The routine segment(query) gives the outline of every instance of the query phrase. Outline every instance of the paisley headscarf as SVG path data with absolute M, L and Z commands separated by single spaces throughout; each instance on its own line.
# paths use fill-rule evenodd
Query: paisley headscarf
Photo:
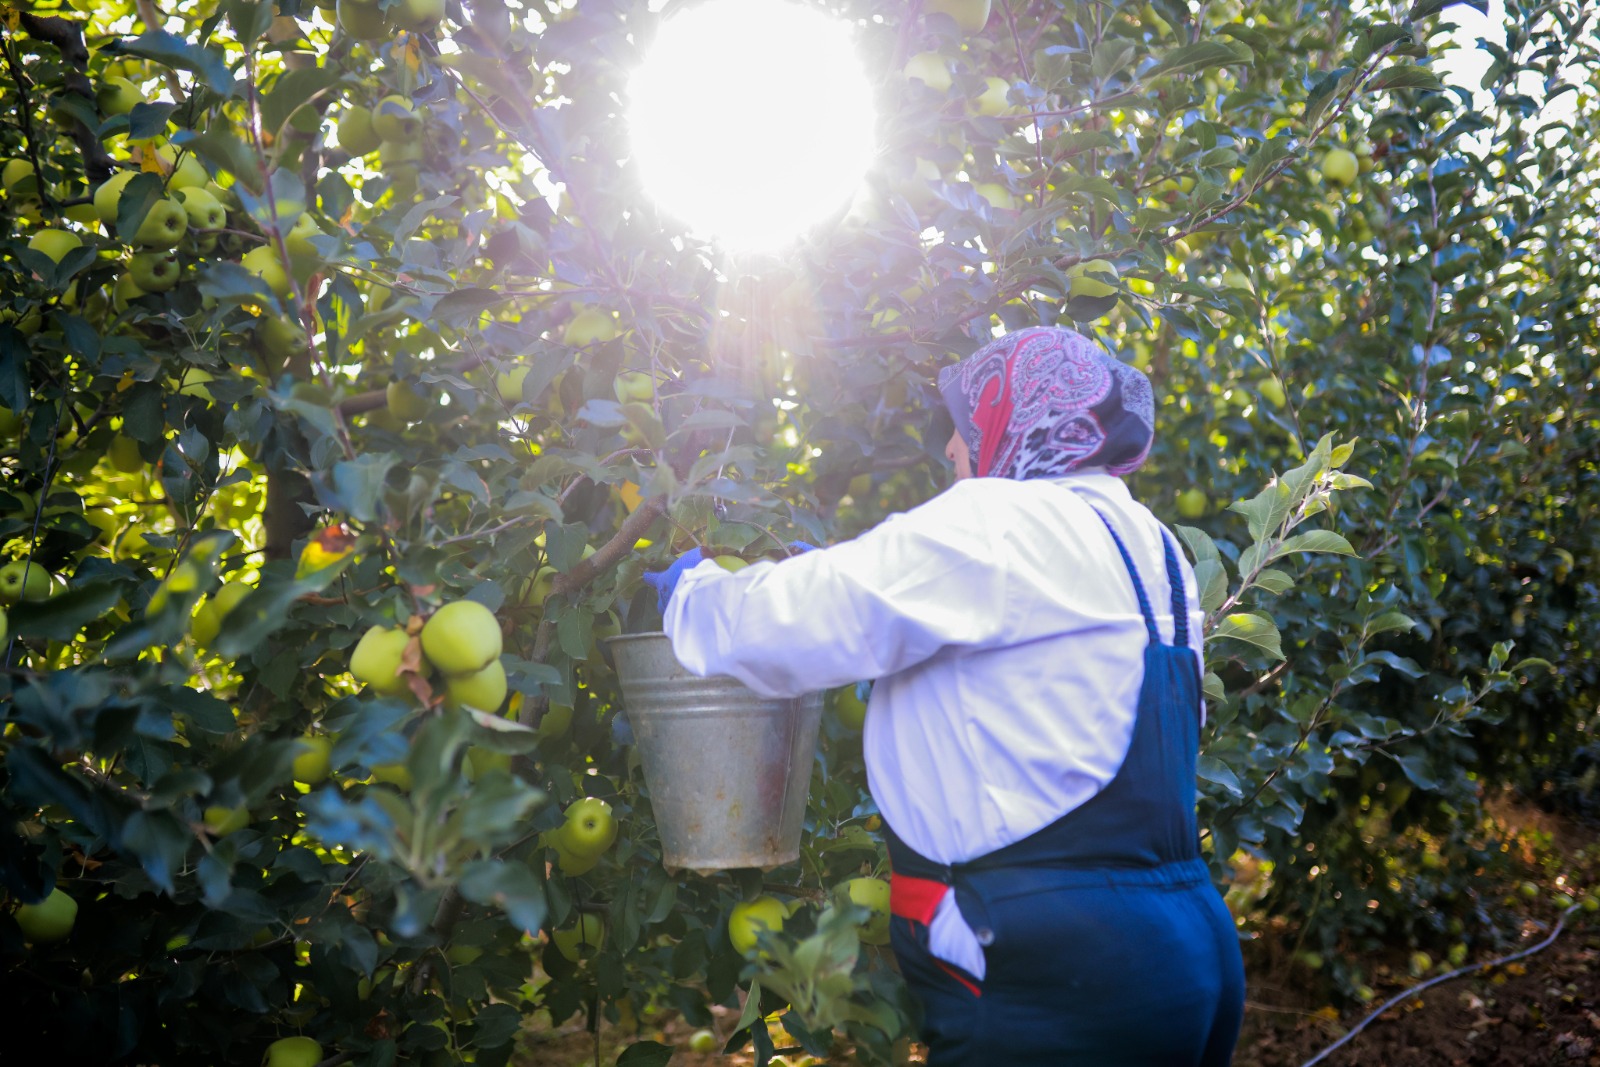
M 1128 474 L 1143 464 L 1153 441 L 1155 398 L 1146 374 L 1115 359 L 1093 341 L 1064 328 L 1028 328 L 1000 336 L 966 359 L 941 370 L 938 385 L 958 430 L 969 446 L 975 476 L 1020 479 L 1056 476 L 1085 468 L 1102 468 L 1114 475 Z

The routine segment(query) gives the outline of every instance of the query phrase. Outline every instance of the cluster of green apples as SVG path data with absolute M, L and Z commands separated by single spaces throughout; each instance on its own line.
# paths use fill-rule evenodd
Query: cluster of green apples
M 462 600 L 443 605 L 422 626 L 390 627 L 374 624 L 358 641 L 349 660 L 350 674 L 381 695 L 396 696 L 409 692 L 408 672 L 429 678 L 435 670 L 443 677 L 446 706 L 467 707 L 486 712 L 497 712 L 507 699 L 507 678 L 500 660 L 503 639 L 500 623 L 488 608 L 476 602 Z M 407 671 L 406 653 L 414 637 L 421 647 L 414 672 Z
M 555 851 L 557 868 L 570 877 L 581 875 L 591 870 L 616 840 L 618 829 L 611 807 L 606 801 L 593 797 L 586 797 L 575 802 L 566 809 L 563 824 L 543 834 L 545 845 Z
M 747 957 L 766 956 L 759 946 L 758 935 L 762 930 L 776 935 L 783 930 L 786 922 L 804 903 L 799 900 L 785 903 L 774 896 L 764 894 L 734 905 L 728 917 L 727 932 L 730 943 L 737 952 Z M 846 880 L 843 885 L 851 902 L 868 909 L 871 914 L 858 929 L 860 940 L 866 944 L 880 946 L 888 943 L 889 935 L 891 887 L 888 881 L 874 877 L 857 877 Z
M 394 93 L 382 97 L 370 105 L 352 103 L 346 106 L 335 127 L 338 146 L 355 158 L 363 158 L 377 152 L 381 169 L 396 191 L 396 196 L 409 197 L 415 193 L 419 175 L 418 168 L 424 157 L 425 111 L 417 109 L 406 96 Z
M 318 0 L 318 6 L 335 11 L 336 26 L 355 40 L 374 41 L 392 38 L 398 30 L 429 31 L 445 16 L 446 0 L 402 0 L 386 7 L 377 0 L 339 0 L 335 3 Z

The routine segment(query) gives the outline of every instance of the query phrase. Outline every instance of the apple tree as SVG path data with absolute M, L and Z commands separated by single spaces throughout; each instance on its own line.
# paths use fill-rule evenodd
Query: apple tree
M 669 1013 L 768 1057 L 776 1036 L 822 1056 L 840 1035 L 869 1063 L 896 1058 L 913 1021 L 878 930 L 885 857 L 861 759 L 859 690 L 830 694 L 799 863 L 772 871 L 668 872 L 604 638 L 661 623 L 642 575 L 693 545 L 748 558 L 847 536 L 944 485 L 934 373 L 1004 327 L 1075 324 L 1151 374 L 1162 397 L 1161 447 L 1137 487 L 1163 517 L 1183 521 L 1211 614 L 1206 814 L 1219 875 L 1241 851 L 1278 864 L 1277 905 L 1316 934 L 1324 841 L 1363 864 L 1340 877 L 1380 881 L 1355 817 L 1390 788 L 1471 806 L 1470 773 L 1512 777 L 1519 757 L 1556 758 L 1542 734 L 1574 726 L 1569 696 L 1592 693 L 1592 535 L 1583 540 L 1593 470 L 1591 269 L 1573 246 L 1595 217 L 1582 135 L 1538 130 L 1532 101 L 1480 107 L 1429 70 L 1439 5 L 1336 6 L 1327 19 L 1296 3 L 840 2 L 877 92 L 879 151 L 856 200 L 779 255 L 735 254 L 656 209 L 629 154 L 626 88 L 663 15 L 641 1 L 341 0 L 336 6 L 227 0 L 174 10 L 117 1 L 7 12 L 3 35 L 5 257 L 0 295 L 0 600 L 6 604 L 0 958 L 6 996 L 66 1056 L 182 1063 L 240 1059 L 506 1063 L 519 1036 L 581 1021 L 630 1043 L 621 1063 L 665 1063 L 657 1029 Z M 1492 72 L 1496 86 L 1587 67 L 1582 44 L 1552 51 L 1576 16 L 1559 5 L 1526 20 Z M 1509 668 L 1509 642 L 1573 670 L 1554 691 Z M 1530 740 L 1497 749 L 1489 721 L 1520 721 Z M 1530 580 L 1494 612 L 1509 567 Z M 1470 830 L 1464 817 L 1426 827 L 1451 841 Z M 1368 926 L 1411 929 L 1385 909 Z

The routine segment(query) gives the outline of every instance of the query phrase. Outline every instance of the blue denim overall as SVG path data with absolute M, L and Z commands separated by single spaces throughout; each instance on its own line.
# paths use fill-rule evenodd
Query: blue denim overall
M 1181 575 L 1170 535 L 1163 536 L 1176 630 L 1173 645 L 1163 643 L 1143 585 L 1123 541 L 1102 513 L 1133 582 L 1149 637 L 1131 745 L 1117 775 L 1089 801 L 1023 840 L 954 867 L 937 864 L 912 851 L 892 831 L 887 835 L 893 872 L 891 943 L 907 982 L 923 1008 L 929 1067 L 965 1065 L 1079 1065 L 1089 1067 L 1219 1067 L 1230 1064 L 1242 1017 L 1245 979 L 1235 927 L 1198 850 L 1195 784 L 1201 699 L 1197 658 L 1188 643 L 1188 618 Z M 929 953 L 927 923 L 950 886 L 960 911 L 984 946 L 987 975 L 981 980 Z

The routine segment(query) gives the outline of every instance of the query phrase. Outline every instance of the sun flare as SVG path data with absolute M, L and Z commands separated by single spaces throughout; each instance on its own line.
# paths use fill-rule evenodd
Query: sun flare
M 630 85 L 629 128 L 646 189 L 662 208 L 696 231 L 737 249 L 777 249 L 850 201 L 872 159 L 875 115 L 872 89 L 853 44 L 850 26 L 815 9 L 782 0 L 709 0 L 666 20 Z

